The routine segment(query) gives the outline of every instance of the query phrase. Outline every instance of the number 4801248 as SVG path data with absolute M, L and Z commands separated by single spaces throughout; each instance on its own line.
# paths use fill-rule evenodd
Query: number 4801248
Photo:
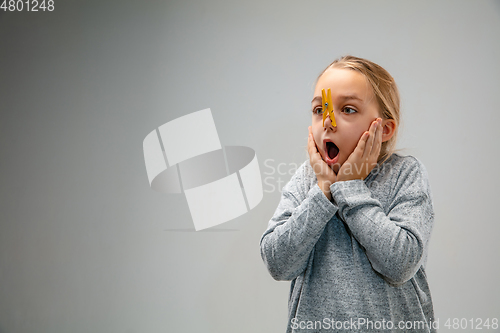
M 17 12 L 24 11 L 29 11 L 33 12 L 40 11 L 54 11 L 55 7 L 55 3 L 54 0 L 40 0 L 42 1 L 34 0 L 4 0 L 0 6 L 0 9 L 4 11 L 12 11 L 10 12 L 19 11 Z
M 498 318 L 487 318 L 484 320 L 480 318 L 448 318 L 444 326 L 450 329 L 478 329 L 483 330 L 483 329 L 487 330 L 492 329 L 496 330 L 499 327 Z

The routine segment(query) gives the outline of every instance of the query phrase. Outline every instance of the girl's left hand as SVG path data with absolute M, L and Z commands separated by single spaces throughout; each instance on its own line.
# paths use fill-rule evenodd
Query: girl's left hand
M 355 149 L 348 158 L 346 162 L 342 166 L 339 171 L 337 177 L 337 181 L 345 181 L 359 179 L 365 179 L 377 164 L 378 158 L 380 153 L 382 141 L 382 118 L 378 118 L 372 122 L 369 130 L 362 135 Z

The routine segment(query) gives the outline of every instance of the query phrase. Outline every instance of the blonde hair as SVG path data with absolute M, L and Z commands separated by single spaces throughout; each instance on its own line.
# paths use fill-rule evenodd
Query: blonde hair
M 381 163 L 389 158 L 395 151 L 397 135 L 397 131 L 400 124 L 400 97 L 398 89 L 394 79 L 384 68 L 366 59 L 356 57 L 347 55 L 335 60 L 322 71 L 316 81 L 330 68 L 339 68 L 355 70 L 364 75 L 371 86 L 377 99 L 380 111 L 380 115 L 382 119 L 392 119 L 396 122 L 395 132 L 391 138 L 387 141 L 382 143 L 381 151 L 378 160 Z

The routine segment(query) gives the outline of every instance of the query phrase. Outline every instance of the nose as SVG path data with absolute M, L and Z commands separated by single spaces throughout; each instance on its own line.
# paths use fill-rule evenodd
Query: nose
M 337 125 L 334 119 L 333 123 L 331 118 L 332 116 L 335 120 L 334 111 L 332 111 L 332 115 L 330 116 L 327 111 L 326 116 L 326 117 L 324 121 L 324 128 L 332 130 L 332 131 L 337 129 Z

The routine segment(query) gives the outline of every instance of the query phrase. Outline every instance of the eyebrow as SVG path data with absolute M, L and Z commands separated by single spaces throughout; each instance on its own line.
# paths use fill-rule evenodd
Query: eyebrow
M 363 100 L 355 95 L 341 95 L 343 96 L 339 96 L 339 99 L 344 101 L 349 100 L 357 100 L 362 102 Z M 319 101 L 321 104 L 322 98 L 321 96 L 317 96 L 312 99 L 311 103 L 314 103 L 315 101 Z

